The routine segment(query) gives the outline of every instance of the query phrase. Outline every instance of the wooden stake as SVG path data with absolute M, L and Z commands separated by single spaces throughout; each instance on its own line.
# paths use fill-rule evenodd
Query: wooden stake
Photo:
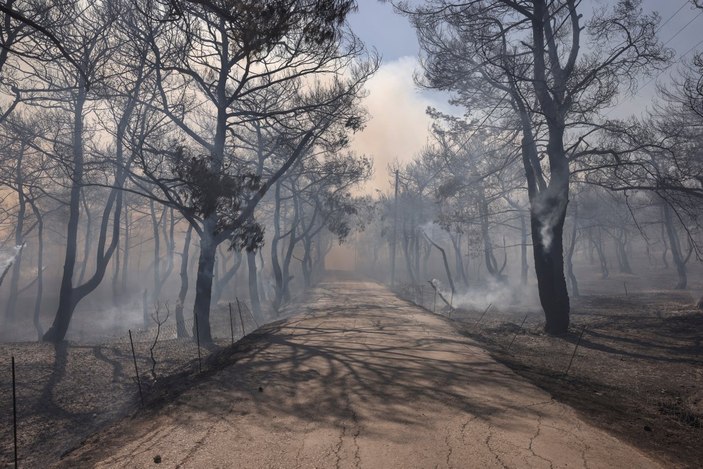
M 234 331 L 233 327 L 232 310 L 232 306 L 231 302 L 228 303 L 229 311 L 229 317 L 231 333 L 231 340 L 232 346 L 234 343 Z
M 247 308 L 247 310 L 255 325 L 257 329 L 260 327 L 253 313 L 250 308 Z
M 245 330 L 242 316 L 241 305 L 238 299 L 238 297 L 235 297 L 237 303 L 240 322 L 242 330 L 242 336 L 246 335 L 245 334 Z
M 19 468 L 18 467 L 18 454 L 17 431 L 17 417 L 16 394 L 16 388 L 15 365 L 15 360 L 14 356 L 11 357 L 12 377 L 12 388 L 13 410 L 13 427 L 14 449 L 14 465 L 15 469 Z
M 507 352 L 510 349 L 516 339 L 526 320 L 528 316 L 528 314 L 526 314 L 520 326 L 520 330 L 518 330 L 508 346 L 506 350 Z
M 490 310 L 492 306 L 492 302 L 491 305 L 490 303 L 486 309 L 485 309 L 483 313 L 479 319 L 475 324 L 475 326 L 478 326 L 481 321 L 489 310 Z
M 139 376 L 135 350 L 134 346 L 133 341 L 131 330 L 129 330 L 129 335 L 131 347 L 133 358 L 133 362 L 135 371 L 136 379 L 138 386 L 141 404 L 144 406 L 144 400 L 143 395 L 140 378 Z
M 569 364 L 565 372 L 564 371 L 564 375 L 567 375 L 570 369 L 574 359 L 580 343 L 586 329 L 586 326 L 584 325 L 580 334 L 573 353 L 570 360 Z

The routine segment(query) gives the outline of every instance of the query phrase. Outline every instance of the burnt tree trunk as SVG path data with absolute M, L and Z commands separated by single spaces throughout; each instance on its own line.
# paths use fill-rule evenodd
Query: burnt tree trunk
M 289 241 L 285 251 L 282 266 L 282 287 L 276 297 L 276 308 L 280 307 L 283 303 L 287 303 L 291 299 L 290 288 L 290 281 L 294 278 L 290 274 L 290 267 L 293 257 L 295 246 L 300 239 L 298 232 L 301 216 L 301 211 L 298 197 L 294 192 L 293 199 L 294 215 L 289 233 Z
M 193 325 L 193 337 L 199 334 L 199 339 L 201 343 L 211 343 L 212 339 L 210 325 L 210 312 L 213 277 L 217 245 L 215 232 L 217 224 L 217 216 L 213 214 L 205 218 L 203 222 L 202 231 L 200 237 L 200 255 L 199 253 L 196 281 L 196 288 L 193 313 L 194 319 L 198 323 Z
M 547 148 L 551 172 L 549 183 L 545 181 L 542 175 L 534 139 L 529 129 L 523 132 L 522 153 L 528 184 L 528 192 L 530 200 L 530 217 L 535 269 L 540 302 L 545 314 L 545 332 L 551 335 L 562 335 L 567 333 L 570 319 L 570 303 L 564 271 L 563 240 L 563 230 L 569 199 L 569 166 L 563 150 L 563 132 L 559 132 L 560 123 L 550 122 L 551 126 L 558 127 L 550 136 Z M 523 126 L 529 127 L 529 123 L 523 122 Z
M 578 224 L 578 205 L 576 201 L 572 204 L 574 208 L 573 213 L 573 224 L 570 238 L 570 242 L 567 253 L 565 264 L 570 288 L 571 286 L 571 295 L 576 298 L 580 297 L 580 294 L 576 277 L 573 270 L 573 256 L 578 236 L 577 230 Z
M 72 316 L 78 303 L 98 287 L 103 279 L 111 258 L 119 244 L 123 196 L 122 188 L 126 179 L 129 166 L 134 156 L 125 161 L 124 154 L 124 142 L 130 119 L 137 103 L 137 98 L 129 98 L 118 122 L 115 143 L 115 161 L 116 171 L 114 185 L 110 192 L 103 210 L 96 250 L 96 266 L 93 275 L 81 285 L 74 287 L 73 280 L 76 264 L 78 232 L 80 217 L 80 199 L 84 174 L 84 152 L 83 145 L 84 123 L 84 110 L 88 97 L 88 85 L 82 75 L 78 80 L 73 107 L 71 154 L 71 181 L 64 265 L 60 287 L 58 307 L 52 325 L 43 336 L 44 341 L 57 343 L 63 341 L 68 330 Z M 145 59 L 143 56 L 140 65 L 140 76 L 132 91 L 134 95 L 138 94 L 143 78 L 142 72 Z M 112 216 L 111 241 L 107 243 L 108 230 Z
M 126 295 L 128 288 L 129 261 L 130 259 L 130 220 L 131 212 L 128 208 L 126 199 L 124 203 L 124 244 L 122 262 L 122 271 L 120 283 L 120 295 Z M 125 200 L 128 195 L 124 194 Z
M 672 211 L 668 204 L 664 201 L 663 206 L 664 223 L 668 237 L 673 262 L 676 268 L 678 277 L 677 282 L 674 288 L 678 290 L 683 290 L 687 288 L 687 274 L 686 263 L 687 259 L 685 259 L 680 246 L 680 243 L 673 216 Z
M 177 302 L 175 310 L 175 314 L 177 329 L 177 337 L 182 338 L 189 337 L 185 326 L 184 311 L 184 305 L 189 286 L 188 265 L 190 251 L 190 247 L 192 236 L 193 226 L 189 223 L 185 236 L 183 250 L 181 254 L 180 273 L 180 285 Z
M 521 254 L 521 285 L 527 285 L 528 276 L 528 272 L 529 268 L 527 258 L 527 252 L 528 236 L 527 223 L 525 215 L 521 214 L 520 218 L 521 228 L 521 249 L 520 247 Z
M 85 278 L 86 271 L 90 256 L 93 238 L 91 233 L 92 231 L 92 214 L 85 195 L 85 190 L 81 190 L 82 195 L 81 196 L 82 202 L 86 219 L 84 250 L 81 262 L 80 272 L 76 283 L 83 283 Z
M 15 228 L 14 236 L 15 246 L 22 246 L 24 243 L 24 226 L 26 211 L 26 200 L 24 192 L 22 169 L 22 163 L 25 149 L 24 142 L 20 150 L 16 165 L 16 178 L 18 201 L 18 205 L 17 222 Z M 22 253 L 23 249 L 19 249 L 16 254 L 12 266 L 12 271 L 10 281 L 10 286 L 8 299 L 6 305 L 5 320 L 14 320 L 15 316 L 15 312 L 18 296 L 19 283 L 21 274 Z
M 557 335 L 567 333 L 569 324 L 570 304 L 564 270 L 563 245 L 563 229 L 566 211 L 566 203 L 552 199 L 545 201 L 543 210 L 539 212 L 531 211 L 531 222 L 535 269 L 538 285 L 538 290 L 541 304 L 545 314 L 545 331 L 550 334 Z M 553 225 L 549 222 L 553 221 Z
M 160 223 L 164 221 L 163 217 L 165 213 L 163 211 L 161 219 L 157 219 L 155 205 L 153 200 L 149 201 L 151 225 L 152 225 L 153 245 L 153 286 L 151 299 L 152 305 L 156 305 L 159 300 L 161 287 L 163 284 L 161 280 L 161 239 L 159 227 Z
M 39 341 L 41 339 L 44 333 L 40 320 L 41 307 L 43 296 L 43 274 L 44 268 L 43 264 L 44 260 L 44 231 L 43 216 L 34 200 L 30 200 L 30 205 L 37 220 L 37 279 L 36 278 L 37 287 L 35 295 L 35 299 L 33 315 L 33 322 L 37 335 Z
M 277 311 L 281 304 L 282 300 L 283 274 L 279 259 L 279 251 L 278 247 L 281 236 L 281 228 L 280 224 L 281 214 L 281 185 L 280 182 L 276 184 L 274 194 L 274 202 L 275 202 L 273 219 L 274 231 L 273 237 L 271 241 L 271 261 L 275 284 L 274 299 L 274 309 Z
M 599 234 L 597 239 L 592 239 L 593 246 L 597 254 L 601 271 L 601 278 L 606 280 L 609 276 L 609 272 L 607 264 L 607 259 L 605 256 L 602 244 L 602 234 L 599 227 Z
M 303 240 L 304 254 L 301 262 L 301 266 L 304 279 L 304 284 L 307 289 L 312 285 L 312 236 L 306 235 Z
M 669 264 L 667 259 L 668 249 L 669 251 L 669 246 L 666 240 L 666 232 L 665 223 L 666 222 L 662 221 L 661 230 L 661 236 L 664 249 L 662 253 L 662 262 L 665 269 L 669 269 Z M 663 211 L 662 213 L 662 218 L 664 218 Z
M 259 318 L 261 315 L 261 310 L 258 285 L 256 258 L 256 251 L 247 251 L 248 281 L 249 295 L 253 313 Z
M 80 206 L 81 184 L 83 177 L 83 110 L 86 99 L 86 91 L 85 86 L 80 86 L 74 107 L 74 113 L 72 143 L 72 167 L 70 196 L 68 206 L 68 217 L 63 271 L 59 293 L 59 300 L 53 324 L 43 337 L 44 341 L 58 342 L 63 341 L 69 326 L 75 306 L 73 280 L 76 263 L 78 232 L 80 213 Z
M 489 225 L 489 207 L 485 195 L 483 187 L 479 185 L 478 192 L 479 196 L 478 207 L 480 222 L 481 234 L 484 246 L 484 258 L 486 269 L 488 272 L 494 279 L 499 281 L 503 279 L 502 274 L 502 269 L 498 267 L 497 260 L 496 260 L 492 243 L 490 236 Z
M 627 243 L 627 233 L 623 230 L 619 230 L 618 236 L 612 236 L 615 244 L 616 256 L 618 260 L 620 271 L 622 273 L 632 274 L 632 269 L 629 260 L 626 247 Z

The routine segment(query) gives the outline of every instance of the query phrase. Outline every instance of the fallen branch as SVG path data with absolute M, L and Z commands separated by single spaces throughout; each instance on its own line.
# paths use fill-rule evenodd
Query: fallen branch
M 435 282 L 434 278 L 433 280 L 429 280 L 428 282 L 432 287 L 437 294 L 442 300 L 450 309 L 453 312 L 454 308 L 450 301 L 446 299 L 435 283 Z

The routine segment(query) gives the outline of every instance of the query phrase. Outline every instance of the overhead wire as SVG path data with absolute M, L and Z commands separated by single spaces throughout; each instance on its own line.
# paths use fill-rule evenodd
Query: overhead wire
M 662 46 L 666 46 L 682 32 L 699 17 L 703 14 L 703 10 L 702 10 L 692 18 L 683 26 L 668 40 Z
M 682 4 L 681 5 L 669 18 L 659 25 L 659 27 L 654 32 L 658 32 L 676 16 L 677 16 L 680 11 L 689 3 L 689 0 L 683 0 Z
M 662 46 L 663 48 L 679 35 L 698 18 L 703 14 L 703 10 L 689 20 L 686 24 L 679 28 Z M 642 85 L 637 87 L 633 94 L 636 94 L 648 86 L 665 72 L 669 70 L 669 68 L 661 70 Z M 679 61 L 690 53 L 703 43 L 702 39 L 683 53 L 678 56 Z M 661 28 L 678 14 L 688 2 L 686 0 L 682 6 L 655 30 L 658 32 Z M 615 107 L 613 107 L 604 114 L 607 115 L 615 109 Z

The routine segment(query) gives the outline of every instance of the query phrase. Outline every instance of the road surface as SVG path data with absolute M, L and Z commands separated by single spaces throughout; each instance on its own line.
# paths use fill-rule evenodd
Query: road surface
M 549 395 L 498 363 L 444 319 L 428 313 L 401 300 L 380 284 L 351 280 L 332 280 L 315 287 L 294 318 L 271 328 L 233 363 L 199 383 L 150 416 L 127 420 L 90 439 L 60 464 L 64 467 L 273 468 L 608 468 L 645 468 L 661 466 L 636 449 L 585 423 L 572 409 L 551 399 Z

